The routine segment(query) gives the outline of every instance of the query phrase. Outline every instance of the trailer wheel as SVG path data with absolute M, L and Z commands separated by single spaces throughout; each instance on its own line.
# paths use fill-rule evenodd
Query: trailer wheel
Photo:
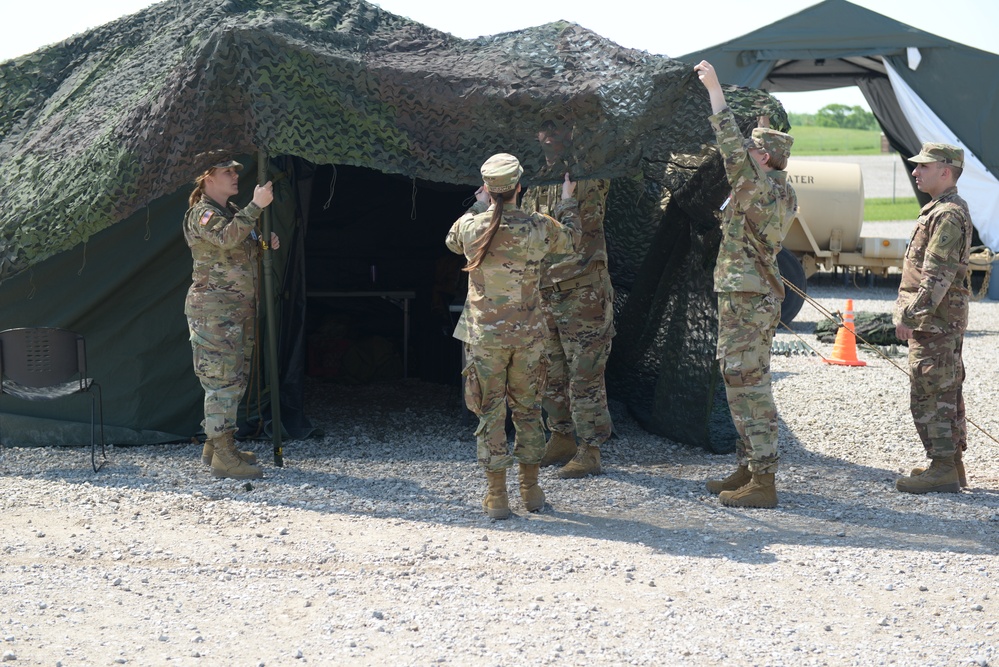
M 796 287 L 803 293 L 807 292 L 807 283 L 804 268 L 799 260 L 787 249 L 782 249 L 777 257 L 779 270 L 782 277 Z M 798 313 L 804 302 L 804 298 L 785 285 L 785 295 L 781 307 L 781 321 L 785 324 L 790 324 Z

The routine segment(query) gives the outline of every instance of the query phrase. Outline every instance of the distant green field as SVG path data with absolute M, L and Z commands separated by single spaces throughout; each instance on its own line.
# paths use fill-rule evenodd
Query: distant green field
M 881 198 L 865 199 L 864 210 L 864 221 L 873 221 L 914 220 L 918 217 L 920 207 L 918 201 L 914 196 L 910 198 L 896 198 L 894 202 L 889 198 Z
M 796 156 L 808 156 L 828 154 L 853 155 L 868 155 L 881 153 L 881 133 L 876 130 L 860 130 L 811 126 L 792 126 L 791 134 L 795 139 L 792 152 Z

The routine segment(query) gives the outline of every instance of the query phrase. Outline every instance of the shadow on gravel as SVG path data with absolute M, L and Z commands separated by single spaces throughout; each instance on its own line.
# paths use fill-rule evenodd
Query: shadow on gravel
M 521 532 L 539 536 L 569 536 L 642 545 L 658 553 L 757 564 L 776 562 L 770 548 L 785 545 L 832 548 L 876 548 L 935 553 L 996 554 L 996 527 L 977 521 L 942 517 L 932 503 L 945 499 L 951 512 L 966 504 L 999 506 L 999 493 L 974 489 L 960 494 L 912 497 L 912 511 L 899 511 L 885 506 L 877 496 L 892 492 L 893 472 L 835 461 L 799 463 L 779 474 L 780 506 L 774 510 L 726 508 L 702 489 L 705 477 L 729 469 L 728 457 L 723 465 L 681 450 L 672 470 L 645 472 L 630 461 L 627 469 L 610 464 L 605 476 L 583 480 L 556 480 L 547 472 L 541 482 L 549 501 L 540 514 L 526 514 L 520 504 L 513 475 L 508 484 L 515 516 L 507 521 L 493 521 L 483 516 L 479 504 L 484 485 L 466 482 L 482 475 L 473 462 L 425 466 L 421 477 L 408 476 L 404 466 L 391 475 L 382 467 L 365 476 L 337 471 L 335 462 L 327 469 L 296 470 L 268 468 L 266 479 L 247 482 L 213 480 L 200 462 L 172 465 L 173 454 L 152 456 L 165 460 L 161 472 L 150 473 L 150 463 L 114 463 L 112 475 L 96 476 L 75 468 L 52 467 L 24 477 L 121 491 L 103 510 L 129 512 L 128 494 L 145 491 L 163 494 L 166 502 L 190 503 L 193 494 L 206 500 L 228 500 L 348 516 L 400 520 L 426 524 L 429 531 L 450 527 Z M 855 479 L 856 496 L 840 499 L 821 492 L 821 478 L 833 475 Z M 586 485 L 600 485 L 600 496 L 614 499 L 612 503 L 598 502 L 576 498 Z M 812 479 L 799 475 L 806 466 Z M 186 452 L 193 459 L 194 446 Z
M 214 479 L 200 461 L 200 445 L 186 444 L 118 448 L 106 470 L 95 475 L 89 468 L 89 448 L 9 449 L 0 461 L 0 475 L 9 476 L 13 468 L 22 479 L 56 481 L 79 488 L 79 497 L 87 497 L 88 486 L 121 491 L 99 511 L 128 511 L 128 497 L 133 492 L 162 493 L 166 507 L 220 499 L 336 515 L 412 521 L 433 530 L 450 527 L 523 532 L 540 536 L 566 535 L 641 545 L 660 553 L 752 563 L 775 562 L 774 546 L 791 545 L 839 548 L 883 548 L 939 553 L 996 554 L 999 523 L 961 518 L 966 509 L 989 509 L 999 516 L 999 493 L 982 490 L 906 498 L 906 509 L 899 509 L 893 486 L 896 472 L 853 463 L 809 451 L 782 420 L 780 427 L 785 459 L 778 477 L 780 505 L 776 510 L 727 509 L 703 489 L 704 479 L 729 473 L 734 459 L 679 445 L 643 431 L 618 404 L 611 403 L 618 437 L 605 444 L 606 475 L 584 480 L 558 480 L 552 470 L 543 471 L 542 484 L 550 504 L 540 515 L 525 515 L 516 492 L 515 474 L 508 480 L 515 517 L 508 521 L 490 522 L 479 506 L 485 485 L 476 463 L 471 424 L 463 424 L 455 388 L 411 382 L 399 386 L 335 388 L 311 414 L 325 435 L 322 439 L 285 442 L 285 468 L 272 468 L 269 443 L 252 443 L 265 468 L 265 479 L 246 482 Z M 52 502 L 74 494 L 62 486 Z M 36 463 L 37 471 L 26 470 L 22 458 Z
M 715 497 L 709 496 L 703 486 L 706 476 L 695 480 L 673 479 L 669 485 L 674 514 L 667 510 L 652 520 L 668 535 L 678 530 L 692 532 L 690 542 L 684 545 L 683 554 L 759 562 L 760 554 L 753 550 L 775 545 L 831 546 L 977 554 L 996 554 L 999 548 L 996 538 L 999 525 L 988 525 L 979 520 L 941 517 L 938 509 L 926 505 L 942 500 L 950 504 L 949 512 L 961 513 L 961 506 L 990 506 L 999 509 L 999 493 L 972 489 L 958 494 L 933 494 L 912 497 L 912 511 L 899 511 L 886 506 L 878 497 L 894 491 L 896 473 L 835 460 L 827 463 L 807 463 L 808 470 L 818 479 L 804 482 L 794 478 L 802 465 L 791 466 L 791 473 L 778 473 L 779 507 L 773 510 L 724 507 Z M 834 476 L 854 481 L 855 497 L 837 498 L 821 491 L 822 478 Z M 635 486 L 661 490 L 664 485 L 663 477 L 613 470 L 613 476 Z M 712 474 L 726 474 L 732 466 L 727 463 L 722 470 L 713 470 Z M 639 507 L 631 515 L 648 512 Z M 685 498 L 694 500 L 682 507 Z M 663 550 L 675 552 L 675 545 Z

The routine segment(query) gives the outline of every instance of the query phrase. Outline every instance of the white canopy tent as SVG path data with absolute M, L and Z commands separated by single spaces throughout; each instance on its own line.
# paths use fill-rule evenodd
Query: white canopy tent
M 923 141 L 936 141 L 964 147 L 967 161 L 958 189 L 968 203 L 980 240 L 994 251 L 999 249 L 999 55 L 975 49 L 917 29 L 843 0 L 826 0 L 800 12 L 728 42 L 680 57 L 691 64 L 705 59 L 713 63 L 722 82 L 776 92 L 793 92 L 859 86 L 893 149 L 904 158 L 917 154 Z M 929 201 L 924 193 L 915 193 L 921 202 Z

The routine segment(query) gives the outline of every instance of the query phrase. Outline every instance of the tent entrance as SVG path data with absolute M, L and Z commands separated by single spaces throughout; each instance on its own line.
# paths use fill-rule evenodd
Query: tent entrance
M 314 168 L 303 193 L 301 209 L 305 223 L 303 258 L 306 305 L 305 330 L 306 346 L 305 375 L 352 384 L 394 380 L 406 377 L 441 383 L 457 383 L 460 373 L 460 344 L 450 336 L 457 321 L 449 306 L 464 302 L 466 279 L 461 271 L 464 261 L 446 249 L 443 240 L 452 223 L 466 210 L 472 188 L 406 178 L 359 167 L 324 165 Z

